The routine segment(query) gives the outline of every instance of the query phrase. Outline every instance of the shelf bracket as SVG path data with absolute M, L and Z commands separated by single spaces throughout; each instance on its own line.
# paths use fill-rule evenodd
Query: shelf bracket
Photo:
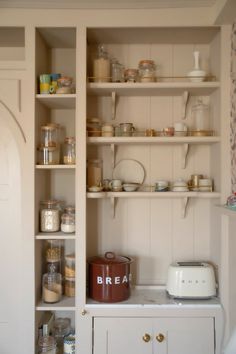
M 115 216 L 115 212 L 117 200 L 118 199 L 114 197 L 110 197 L 111 209 L 111 216 L 114 220 Z
M 188 91 L 184 91 L 182 95 L 182 119 L 186 119 L 186 111 L 189 98 L 189 93 Z
M 115 144 L 111 144 L 110 148 L 111 146 L 112 161 L 112 168 L 116 167 L 115 166 L 115 162 L 116 156 L 115 157 L 116 153 L 116 145 Z
M 112 112 L 111 113 L 111 119 L 114 120 L 116 116 L 116 92 L 114 91 L 112 91 L 111 96 L 111 108 Z
M 189 151 L 189 145 L 188 143 L 184 143 L 182 146 L 182 169 L 185 169 L 186 168 L 186 164 L 187 158 Z
M 189 197 L 185 197 L 181 199 L 182 207 L 181 214 L 181 218 L 185 218 L 186 214 L 187 207 L 189 202 Z

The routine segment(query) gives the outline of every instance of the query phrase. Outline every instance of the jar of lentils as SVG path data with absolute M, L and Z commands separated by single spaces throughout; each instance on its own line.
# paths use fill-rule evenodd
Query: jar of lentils
M 142 82 L 154 82 L 156 79 L 156 68 L 155 64 L 153 60 L 141 60 L 139 63 L 139 68 L 138 66 L 139 71 L 139 75 L 141 83 Z

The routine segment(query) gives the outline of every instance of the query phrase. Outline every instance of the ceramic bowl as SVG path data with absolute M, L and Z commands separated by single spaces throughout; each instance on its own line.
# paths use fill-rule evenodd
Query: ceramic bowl
M 127 183 L 123 184 L 123 187 L 124 191 L 128 192 L 132 192 L 137 190 L 139 186 L 139 184 L 135 183 Z
M 88 191 L 91 192 L 101 192 L 103 189 L 103 187 L 95 186 L 90 186 L 92 187 L 88 187 Z

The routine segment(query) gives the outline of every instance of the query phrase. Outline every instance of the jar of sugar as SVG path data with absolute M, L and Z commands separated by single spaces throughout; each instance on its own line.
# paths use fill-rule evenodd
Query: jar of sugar
M 69 214 L 63 213 L 61 219 L 61 231 L 65 233 L 71 233 L 75 232 L 75 214 Z

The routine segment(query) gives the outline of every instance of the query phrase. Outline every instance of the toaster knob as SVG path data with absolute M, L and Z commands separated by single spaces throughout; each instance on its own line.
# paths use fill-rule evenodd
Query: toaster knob
M 156 340 L 161 343 L 162 342 L 164 341 L 165 337 L 162 333 L 160 333 L 156 336 Z
M 145 333 L 142 338 L 144 342 L 149 342 L 151 338 L 151 336 L 149 334 Z

